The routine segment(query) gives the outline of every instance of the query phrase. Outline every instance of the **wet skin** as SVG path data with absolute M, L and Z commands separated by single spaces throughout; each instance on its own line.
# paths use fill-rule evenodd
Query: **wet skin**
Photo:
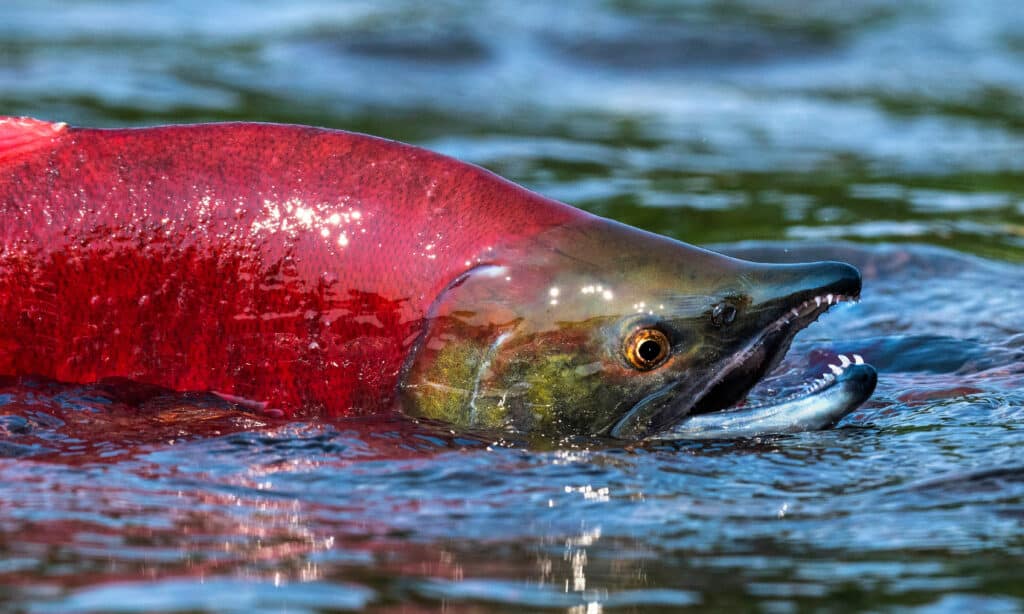
M 343 416 L 390 411 L 397 402 L 410 415 L 442 420 L 464 427 L 554 435 L 605 435 L 632 440 L 664 432 L 689 417 L 731 408 L 778 362 L 795 334 L 834 303 L 860 294 L 859 272 L 844 263 L 769 265 L 736 260 L 609 221 L 536 195 L 477 167 L 406 145 L 344 132 L 292 126 L 233 124 L 94 131 L 30 120 L 0 119 L 0 375 L 39 375 L 79 384 L 117 376 L 178 390 L 212 390 L 251 408 L 294 416 Z M 874 386 L 860 386 L 861 403 Z M 821 396 L 820 412 L 835 409 Z

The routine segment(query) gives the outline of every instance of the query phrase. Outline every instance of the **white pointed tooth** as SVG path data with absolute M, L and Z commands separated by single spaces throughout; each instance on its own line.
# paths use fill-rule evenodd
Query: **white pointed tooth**
M 862 356 L 858 354 L 853 354 L 854 363 L 857 364 L 864 364 L 864 360 Z
M 847 356 L 840 354 L 838 357 L 840 361 L 842 367 L 844 368 L 852 364 L 852 362 Z
M 830 294 L 827 295 L 827 301 L 829 305 L 833 304 L 834 300 L 834 295 L 830 293 Z
M 791 312 L 794 317 L 798 317 L 799 315 L 797 308 L 793 308 L 792 307 Z
M 820 307 L 821 303 L 821 297 L 815 297 L 815 301 L 816 305 Z
M 827 373 L 822 377 L 823 384 L 827 384 L 826 385 L 831 383 L 835 380 L 835 376 L 831 373 Z
M 843 369 L 839 366 L 837 365 L 829 364 L 828 367 L 832 372 L 834 374 L 838 376 L 839 375 L 843 373 Z

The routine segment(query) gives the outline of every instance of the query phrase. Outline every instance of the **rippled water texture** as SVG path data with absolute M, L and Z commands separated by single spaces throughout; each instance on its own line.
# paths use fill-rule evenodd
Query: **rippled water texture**
M 1024 13 L 1012 2 L 593 1 L 563 2 L 130 2 L 4 2 L 0 24 L 0 112 L 108 126 L 233 119 L 299 122 L 358 130 L 418 143 L 485 166 L 539 191 L 624 222 L 743 256 L 777 261 L 824 257 L 852 261 L 866 276 L 862 303 L 841 306 L 800 335 L 780 371 L 757 394 L 785 394 L 839 353 L 861 353 L 882 372 L 876 396 L 832 431 L 749 441 L 546 450 L 511 448 L 396 418 L 329 424 L 287 424 L 256 420 L 210 396 L 176 394 L 121 382 L 74 387 L 44 381 L 0 382 L 0 611 L 292 611 L 537 610 L 740 608 L 782 612 L 816 608 L 991 612 L 1024 610 L 1024 178 Z

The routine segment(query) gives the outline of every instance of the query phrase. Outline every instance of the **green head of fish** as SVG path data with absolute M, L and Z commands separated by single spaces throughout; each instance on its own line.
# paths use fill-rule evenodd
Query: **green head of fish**
M 727 409 L 737 403 L 781 358 L 794 335 L 835 302 L 859 295 L 861 277 L 852 266 L 831 262 L 795 265 L 758 264 L 734 259 L 605 220 L 595 219 L 548 231 L 528 241 L 496 250 L 493 258 L 469 270 L 439 297 L 428 317 L 426 330 L 399 387 L 406 412 L 466 427 L 562 436 L 578 434 L 638 438 L 667 429 L 689 414 Z

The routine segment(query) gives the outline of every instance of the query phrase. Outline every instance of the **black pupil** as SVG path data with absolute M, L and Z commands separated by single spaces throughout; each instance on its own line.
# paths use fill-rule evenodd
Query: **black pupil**
M 637 353 L 641 359 L 647 362 L 651 362 L 657 359 L 661 353 L 661 345 L 656 341 L 649 339 L 642 341 L 637 350 Z

